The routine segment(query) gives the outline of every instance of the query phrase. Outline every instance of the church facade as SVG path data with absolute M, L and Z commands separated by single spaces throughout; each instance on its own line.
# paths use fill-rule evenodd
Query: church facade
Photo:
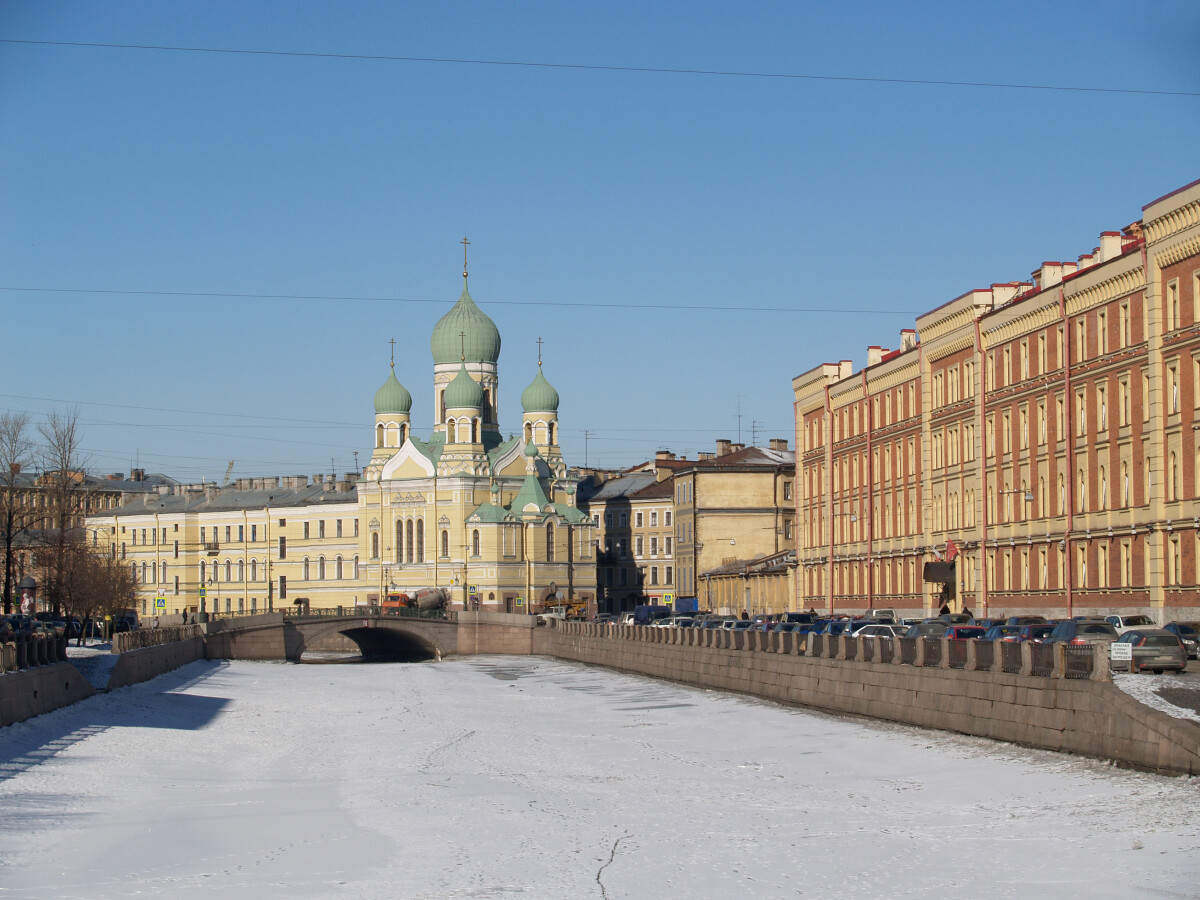
M 463 289 L 457 303 L 440 319 L 431 335 L 433 431 L 425 438 L 412 433 L 410 417 L 413 397 L 392 372 L 375 395 L 374 451 L 358 485 L 361 571 L 368 603 L 396 592 L 411 594 L 425 587 L 443 588 L 451 599 L 451 608 L 520 613 L 568 603 L 591 604 L 596 592 L 594 523 L 576 507 L 577 481 L 569 476 L 558 442 L 558 394 L 539 369 L 522 396 L 521 431 L 506 439 L 501 432 L 498 400 L 500 336 L 495 324 L 470 298 L 465 271 Z

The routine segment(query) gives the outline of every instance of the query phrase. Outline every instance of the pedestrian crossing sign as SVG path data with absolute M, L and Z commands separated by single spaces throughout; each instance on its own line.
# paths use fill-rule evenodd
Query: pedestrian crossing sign
M 166 602 L 165 597 L 160 596 L 155 598 L 155 602 L 154 604 L 156 609 L 165 609 Z

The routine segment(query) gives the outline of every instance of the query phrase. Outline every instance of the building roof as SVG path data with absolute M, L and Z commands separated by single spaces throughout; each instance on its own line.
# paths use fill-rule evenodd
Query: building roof
M 247 490 L 228 486 L 219 488 L 214 485 L 167 494 L 143 494 L 128 498 L 120 506 L 94 513 L 92 517 L 173 513 L 196 513 L 251 509 L 280 508 L 357 502 L 356 485 L 317 483 L 309 484 L 302 488 L 280 487 Z

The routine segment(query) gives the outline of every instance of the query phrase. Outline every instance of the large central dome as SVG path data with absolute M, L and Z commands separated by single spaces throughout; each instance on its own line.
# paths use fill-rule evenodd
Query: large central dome
M 435 364 L 457 363 L 462 359 L 473 362 L 497 363 L 501 347 L 500 335 L 493 321 L 479 309 L 469 294 L 464 280 L 464 288 L 458 301 L 438 322 L 432 331 L 431 348 Z

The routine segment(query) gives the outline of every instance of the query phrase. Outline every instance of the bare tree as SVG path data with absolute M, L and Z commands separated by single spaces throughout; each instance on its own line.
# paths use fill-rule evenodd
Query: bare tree
M 29 465 L 32 459 L 32 444 L 28 436 L 29 417 L 23 413 L 5 413 L 0 416 L 0 489 L 0 527 L 3 531 L 4 572 L 3 595 L 3 611 L 6 616 L 12 612 L 14 570 L 13 547 L 17 539 L 28 525 L 28 515 L 22 504 L 22 497 L 18 487 L 21 470 Z
M 38 429 L 43 439 L 43 480 L 47 494 L 47 505 L 51 516 L 43 595 L 57 612 L 63 601 L 63 579 L 68 561 L 68 546 L 71 530 L 82 522 L 83 503 L 86 481 L 78 426 L 79 410 L 74 409 L 64 413 L 53 412 Z
M 115 621 L 124 611 L 132 606 L 137 584 L 130 566 L 89 544 L 77 532 L 64 544 L 63 566 L 60 572 L 59 589 L 66 614 L 77 617 L 84 626 L 89 618 L 99 620 L 108 614 Z M 78 642 L 82 644 L 85 629 L 81 629 Z

